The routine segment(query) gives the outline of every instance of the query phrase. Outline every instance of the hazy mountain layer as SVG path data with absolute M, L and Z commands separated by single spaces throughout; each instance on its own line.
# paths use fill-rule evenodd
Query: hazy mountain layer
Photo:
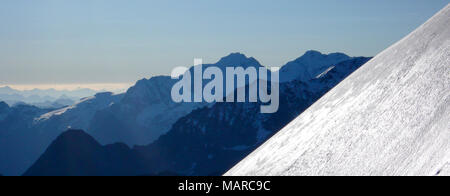
M 146 146 L 138 146 L 125 152 L 123 156 L 137 161 L 122 165 L 123 168 L 107 171 L 92 165 L 88 168 L 80 167 L 72 168 L 68 166 L 85 163 L 102 162 L 103 158 L 97 161 L 88 154 L 96 154 L 100 157 L 110 157 L 104 148 L 99 148 L 97 144 L 90 149 L 83 150 L 83 154 L 70 155 L 72 149 L 60 148 L 60 146 L 73 146 L 72 143 L 83 143 L 84 137 L 75 137 L 67 139 L 59 139 L 53 143 L 63 143 L 59 145 L 52 145 L 47 151 L 28 171 L 25 175 L 124 175 L 120 171 L 128 171 L 127 175 L 137 175 L 163 173 L 174 173 L 182 175 L 221 175 L 263 142 L 307 108 L 329 90 L 362 65 L 370 58 L 354 58 L 337 64 L 321 75 L 307 82 L 296 81 L 280 84 L 280 110 L 274 114 L 260 114 L 260 103 L 217 103 L 210 107 L 204 107 L 196 110 L 178 120 L 169 131 L 154 142 Z M 115 160 L 108 165 L 118 166 L 114 161 L 122 162 L 126 160 Z M 58 170 L 54 168 L 65 168 Z
M 82 98 L 92 96 L 98 92 L 90 89 L 64 90 L 59 90 L 51 89 L 43 90 L 39 89 L 27 90 L 20 91 L 7 86 L 5 87 L 0 87 L 0 101 L 6 102 L 10 105 L 14 105 L 21 102 L 39 107 L 46 108 L 57 108 L 63 106 L 71 105 L 75 102 Z

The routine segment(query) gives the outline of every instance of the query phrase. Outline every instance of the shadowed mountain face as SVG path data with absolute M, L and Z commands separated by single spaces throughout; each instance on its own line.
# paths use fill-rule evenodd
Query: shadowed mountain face
M 140 175 L 162 173 L 175 173 L 179 175 L 221 175 L 303 111 L 338 83 L 370 59 L 361 57 L 362 58 L 353 58 L 330 67 L 326 72 L 307 82 L 295 81 L 280 84 L 280 108 L 278 112 L 273 114 L 260 114 L 261 103 L 217 103 L 211 106 L 198 109 L 179 119 L 166 134 L 162 135 L 157 141 L 145 146 L 138 146 L 128 150 L 124 150 L 117 154 L 116 159 L 109 158 L 107 146 L 102 146 L 87 137 L 76 136 L 71 139 L 58 138 L 41 157 L 25 174 L 30 175 Z M 80 154 L 71 155 L 70 149 L 77 147 L 83 140 L 87 143 Z M 75 167 L 70 165 L 89 163 L 86 167 Z M 108 166 L 100 169 L 95 165 L 102 163 Z M 109 171 L 105 171 L 105 168 L 113 168 Z M 61 148 L 61 146 L 69 146 L 70 148 Z M 127 156 L 127 160 L 120 159 Z M 103 162 L 110 159 L 110 163 Z M 52 168 L 65 168 L 56 170 Z M 72 140 L 77 140 L 74 145 Z M 121 170 L 125 173 L 117 173 Z
M 133 164 L 136 163 L 130 148 L 124 144 L 114 144 L 105 146 L 101 146 L 96 140 L 84 132 L 77 130 L 70 130 L 60 135 L 52 144 L 35 165 L 28 170 L 24 175 L 28 176 L 45 173 L 48 176 L 58 176 L 62 175 L 67 176 L 85 176 L 134 175 L 133 171 L 135 167 Z

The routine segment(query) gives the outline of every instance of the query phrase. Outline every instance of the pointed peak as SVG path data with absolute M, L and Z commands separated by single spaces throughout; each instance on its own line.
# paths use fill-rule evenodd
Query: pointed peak
M 237 53 L 232 53 L 220 59 L 220 61 L 216 63 L 216 65 L 223 66 L 228 66 L 226 67 L 235 66 L 241 66 L 245 67 L 254 66 L 261 66 L 259 62 L 255 59 L 252 57 L 248 57 L 242 53 L 236 52 Z
M 313 50 L 309 50 L 302 56 L 290 62 L 281 68 L 281 73 L 283 73 L 279 81 L 285 82 L 295 80 L 306 82 L 314 78 L 325 71 L 330 67 L 341 62 L 351 59 L 352 58 L 342 53 L 336 53 L 324 54 L 320 52 Z
M 53 143 L 53 145 L 59 146 L 64 145 L 62 146 L 68 147 L 69 144 L 73 146 L 80 147 L 81 147 L 81 145 L 85 146 L 91 145 L 100 146 L 100 145 L 94 138 L 84 131 L 82 130 L 70 129 L 65 132 L 64 132 L 60 135 L 58 137 Z
M 68 131 L 62 133 L 59 137 L 61 138 L 65 138 L 80 137 L 90 137 L 87 133 L 82 130 L 71 129 L 67 130 Z
M 320 56 L 325 55 L 320 52 L 315 50 L 309 50 L 302 56 Z
M 233 52 L 235 53 L 230 53 L 230 54 L 222 58 L 223 59 L 247 59 L 247 56 L 245 54 L 238 52 Z
M 245 55 L 241 53 L 237 53 L 239 52 L 235 53 L 232 53 L 226 56 L 221 58 L 219 62 L 219 63 L 222 62 L 240 62 L 248 60 L 248 57 Z
M 296 60 L 308 59 L 325 58 L 342 59 L 348 59 L 351 58 L 347 55 L 343 53 L 339 53 L 337 52 L 335 53 L 325 54 L 318 51 L 312 50 L 308 50 L 310 51 L 304 52 L 306 53 Z

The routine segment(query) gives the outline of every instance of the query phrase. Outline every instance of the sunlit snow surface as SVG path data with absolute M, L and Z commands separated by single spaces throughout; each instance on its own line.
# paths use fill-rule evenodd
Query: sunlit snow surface
M 414 32 L 373 59 L 336 87 L 262 146 L 233 168 L 225 175 L 423 175 L 449 175 L 450 146 L 450 6 L 449 5 Z

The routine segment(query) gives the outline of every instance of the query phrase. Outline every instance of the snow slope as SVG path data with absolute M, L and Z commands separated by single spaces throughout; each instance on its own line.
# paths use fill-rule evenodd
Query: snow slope
M 438 176 L 450 176 L 450 163 L 446 163 L 437 173 Z
M 450 6 L 449 5 L 407 37 L 381 53 L 350 76 L 262 146 L 229 171 L 226 175 L 436 175 L 440 171 L 448 175 L 448 163 L 450 155 Z
M 125 96 L 122 94 L 115 94 L 108 92 L 103 93 L 98 93 L 94 96 L 85 98 L 81 100 L 77 103 L 71 106 L 65 107 L 45 114 L 41 116 L 35 120 L 35 126 L 38 127 L 40 126 L 45 127 L 52 127 L 51 129 L 45 128 L 42 130 L 53 130 L 56 125 L 56 129 L 62 132 L 69 128 L 87 129 L 90 122 L 96 112 L 100 110 L 104 109 L 115 103 L 119 102 Z

